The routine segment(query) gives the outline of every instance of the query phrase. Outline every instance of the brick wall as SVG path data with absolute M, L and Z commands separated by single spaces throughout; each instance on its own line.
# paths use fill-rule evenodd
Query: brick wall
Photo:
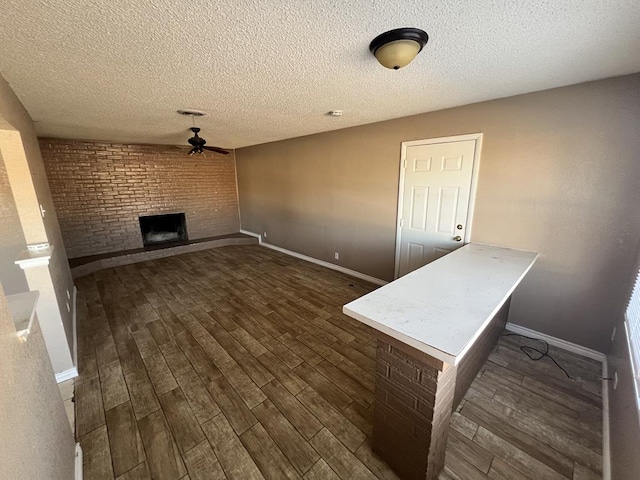
M 138 216 L 185 212 L 188 235 L 191 240 L 232 233 L 239 231 L 239 216 L 234 155 L 222 155 L 209 152 L 203 155 L 188 156 L 187 152 L 170 147 L 117 144 L 42 138 L 40 144 L 45 166 L 68 256 L 72 258 L 143 247 Z

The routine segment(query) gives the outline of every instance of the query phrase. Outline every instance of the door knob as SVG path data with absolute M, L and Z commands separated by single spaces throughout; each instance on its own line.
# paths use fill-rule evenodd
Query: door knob
M 458 242 L 460 242 L 462 239 L 462 237 L 458 235 L 459 236 L 456 236 L 452 239 Z

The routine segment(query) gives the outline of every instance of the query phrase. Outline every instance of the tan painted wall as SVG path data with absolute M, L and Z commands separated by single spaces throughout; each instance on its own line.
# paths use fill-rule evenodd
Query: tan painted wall
M 49 271 L 58 305 L 47 306 L 48 309 L 57 307 L 70 352 L 74 343 L 73 334 L 72 313 L 66 309 L 67 291 L 72 295 L 73 289 L 73 282 L 59 226 L 40 151 L 39 144 L 31 118 L 6 81 L 0 75 L 0 137 L 3 141 L 3 156 L 5 168 L 10 165 L 9 180 L 13 182 L 19 179 L 19 190 L 12 184 L 12 192 L 26 243 L 48 242 L 54 246 L 54 252 L 49 267 Z M 65 365 L 64 369 L 71 368 L 70 355 L 58 362 Z M 39 203 L 47 211 L 43 219 L 40 214 Z M 0 235 L 0 250 L 5 246 Z M 4 151 L 6 144 L 10 151 Z
M 613 377 L 615 371 L 618 375 L 619 381 L 616 391 L 609 382 L 611 455 L 612 465 L 612 480 L 636 480 L 640 478 L 640 457 L 637 450 L 640 445 L 640 424 L 635 399 L 635 394 L 628 348 L 622 315 L 617 322 L 617 331 L 612 350 L 608 358 L 609 376 Z M 640 269 L 640 244 L 639 242 L 635 264 L 634 273 Z M 628 279 L 627 298 L 630 296 L 635 278 L 635 274 Z
M 74 476 L 74 455 L 75 443 L 48 357 L 41 331 L 37 322 L 26 343 L 18 341 L 13 320 L 8 310 L 6 298 L 0 286 L 0 439 L 0 479 L 35 479 L 72 480 Z
M 0 284 L 4 287 L 6 294 L 11 294 L 23 292 L 28 290 L 26 279 L 22 270 L 14 262 L 26 244 L 20 221 L 2 156 L 0 151 L 0 263 Z
M 333 251 L 340 251 L 340 265 L 390 281 L 393 275 L 400 149 L 402 141 L 483 132 L 484 139 L 472 239 L 476 241 L 538 251 L 541 257 L 514 297 L 509 321 L 601 351 L 608 351 L 612 321 L 621 313 L 623 294 L 640 231 L 637 207 L 640 203 L 640 74 L 475 104 L 462 107 L 240 149 L 236 152 L 242 229 L 268 233 L 267 242 L 333 263 Z

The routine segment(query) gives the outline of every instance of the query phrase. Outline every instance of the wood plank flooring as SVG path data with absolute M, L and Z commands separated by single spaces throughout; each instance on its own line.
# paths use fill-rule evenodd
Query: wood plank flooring
M 116 479 L 393 479 L 397 478 L 371 450 L 376 342 L 372 329 L 340 313 L 342 305 L 376 288 L 366 282 L 257 246 L 230 246 L 104 270 L 78 279 L 78 337 L 79 375 L 75 386 L 76 434 L 84 453 L 84 478 L 88 480 Z M 602 456 L 600 364 L 554 348 L 551 353 L 575 378 L 571 381 L 547 359 L 533 363 L 518 348 L 530 340 L 506 336 L 501 339 L 452 418 L 445 470 L 440 479 L 600 479 Z

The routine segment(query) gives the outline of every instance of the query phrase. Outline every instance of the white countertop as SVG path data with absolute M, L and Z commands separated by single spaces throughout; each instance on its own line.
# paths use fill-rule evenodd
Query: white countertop
M 447 363 L 457 364 L 512 293 L 538 257 L 538 253 L 471 243 L 344 306 L 344 313 L 398 340 Z

